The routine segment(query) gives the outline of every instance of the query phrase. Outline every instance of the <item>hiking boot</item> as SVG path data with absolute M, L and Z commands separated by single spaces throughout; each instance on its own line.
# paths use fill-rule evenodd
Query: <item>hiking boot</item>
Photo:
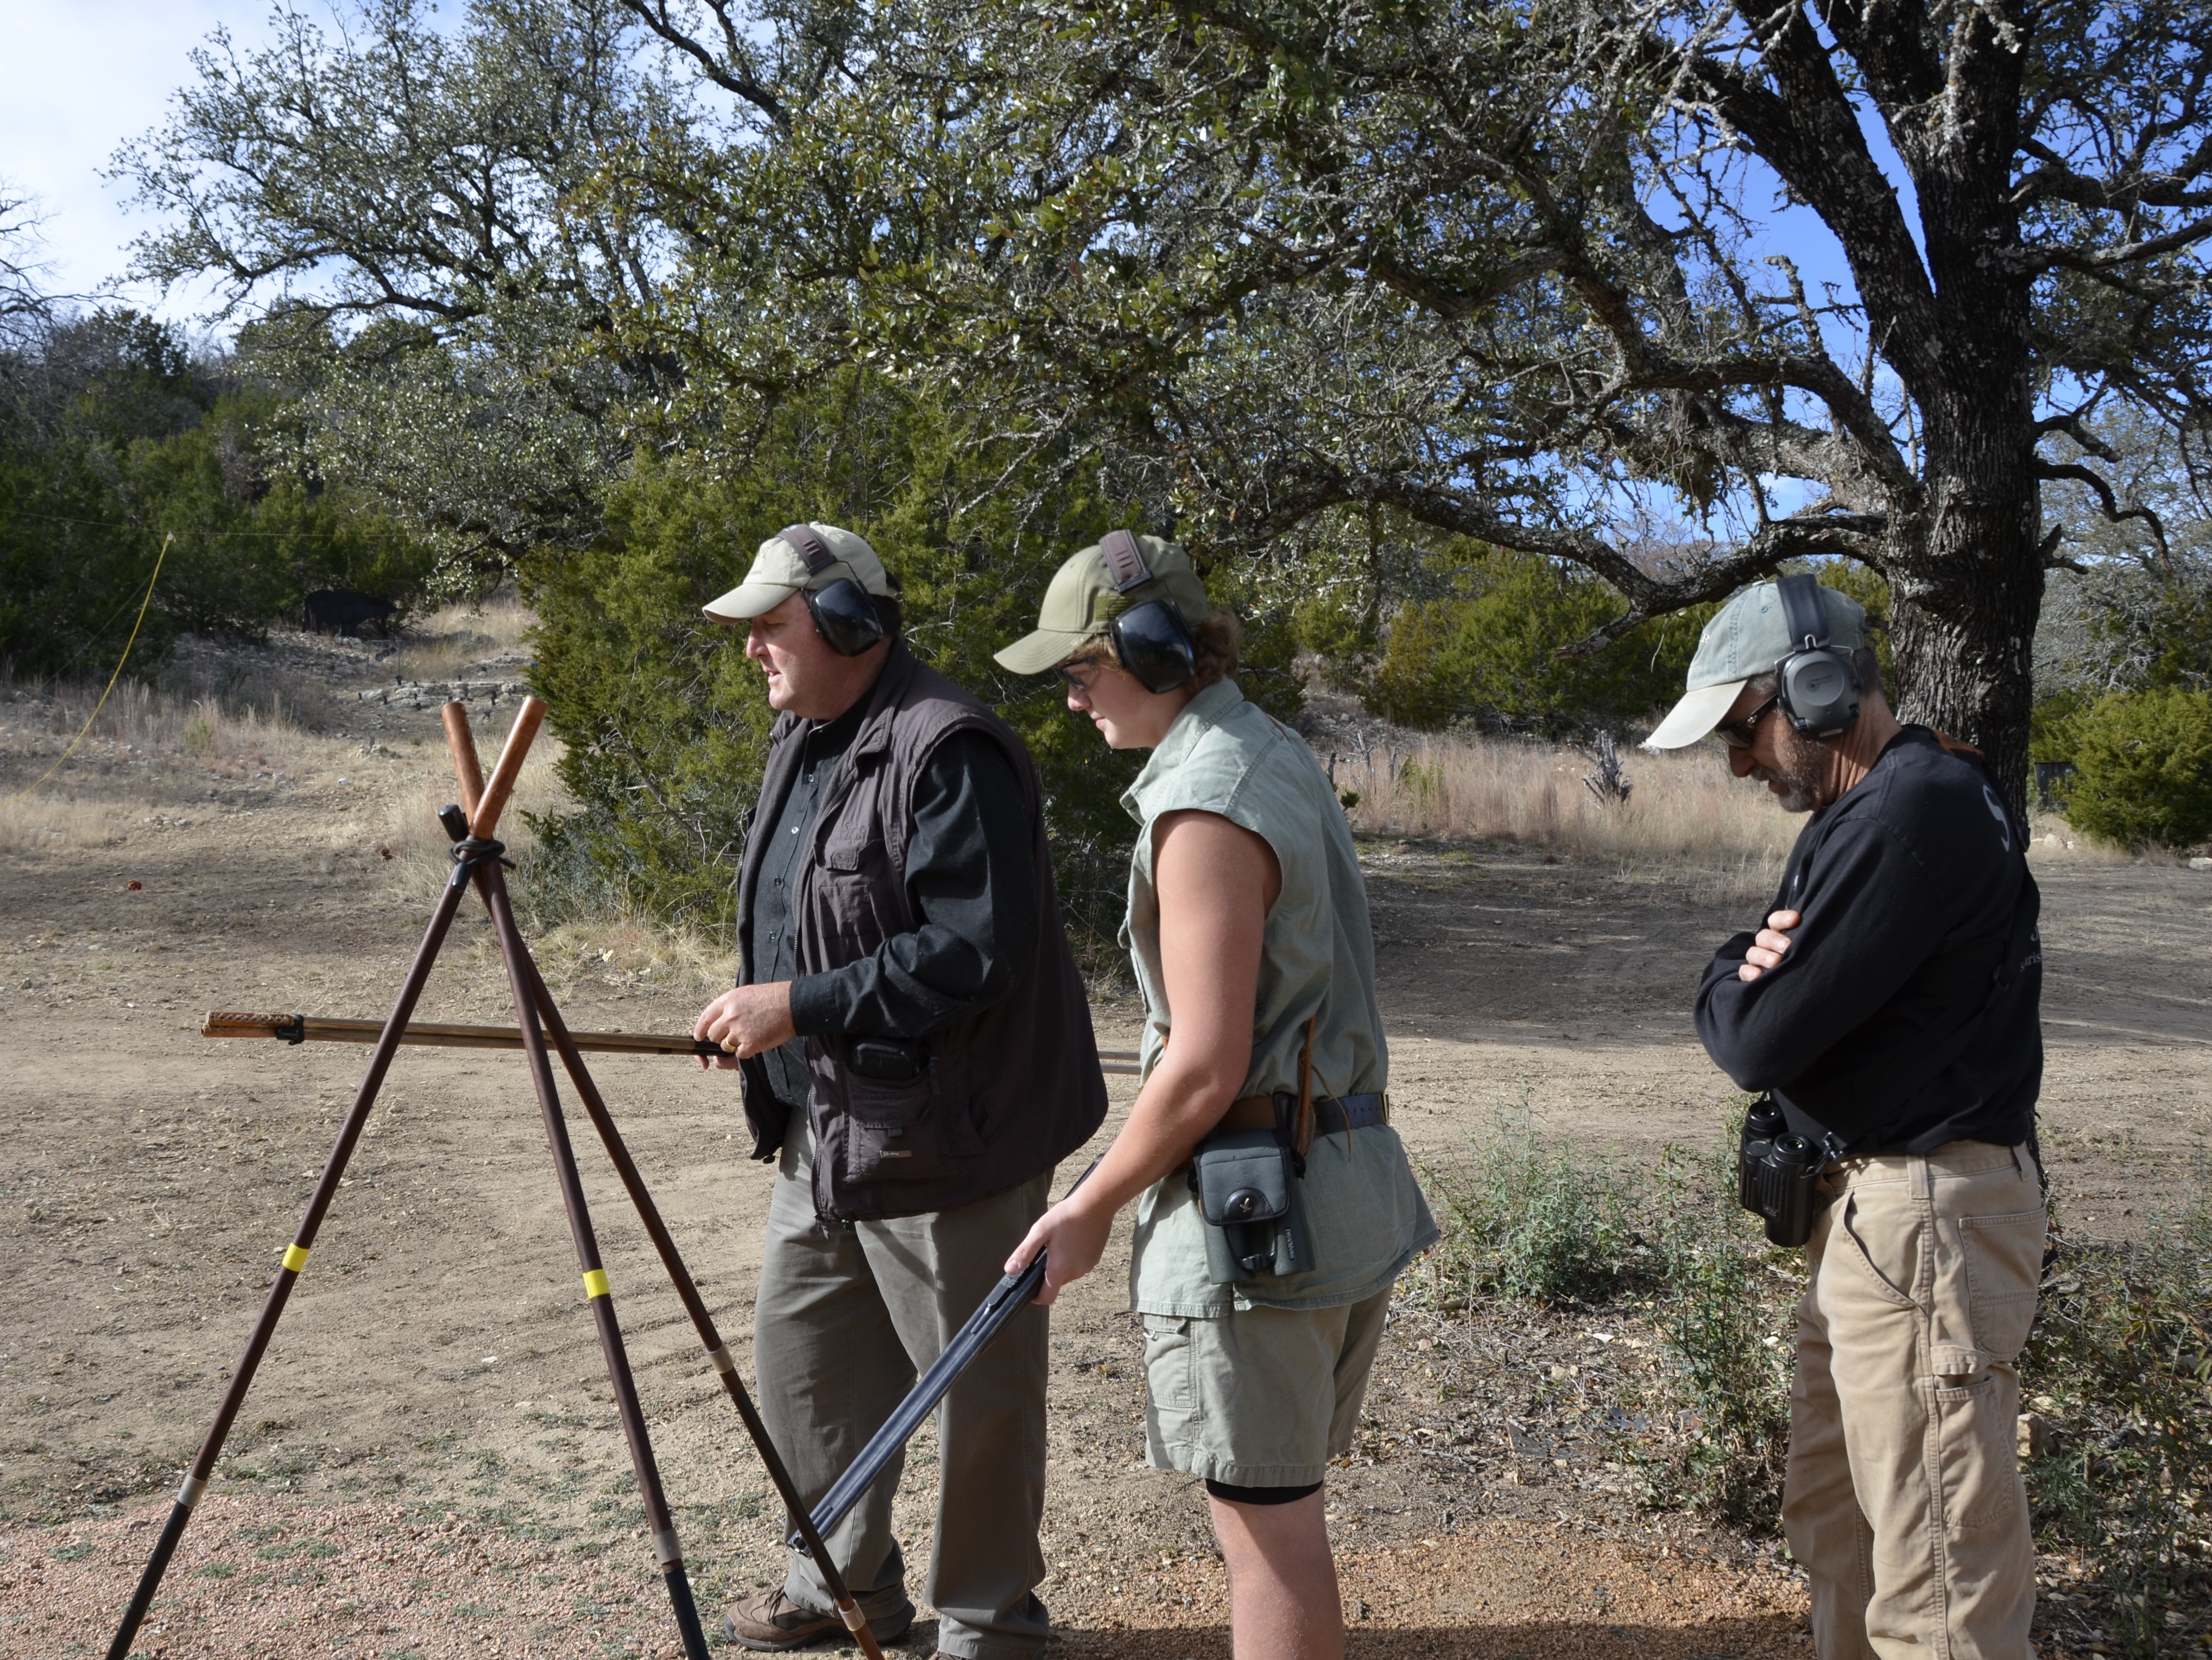
M 781 1586 L 729 1606 L 723 1621 L 725 1636 L 751 1651 L 767 1652 L 781 1652 L 801 1649 L 846 1633 L 843 1620 L 834 1611 L 818 1611 L 792 1602 Z M 880 1642 L 900 1641 L 911 1624 L 911 1609 L 902 1619 L 870 1622 Z

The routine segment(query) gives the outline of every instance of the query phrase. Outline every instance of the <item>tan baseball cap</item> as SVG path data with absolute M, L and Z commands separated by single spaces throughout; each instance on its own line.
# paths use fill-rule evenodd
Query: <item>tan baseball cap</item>
M 869 594 L 889 597 L 894 591 L 887 572 L 872 546 L 859 534 L 826 524 L 811 523 L 811 527 L 837 560 L 817 573 L 810 573 L 804 554 L 780 533 L 763 542 L 741 585 L 703 606 L 704 614 L 720 621 L 748 621 L 771 610 L 804 587 L 819 589 L 843 578 L 856 580 Z
M 1744 686 L 1753 676 L 1773 670 L 1798 645 L 1791 638 L 1776 582 L 1753 584 L 1733 597 L 1704 628 L 1686 678 L 1686 694 L 1644 742 L 1644 748 L 1664 749 L 1685 747 L 1706 736 L 1725 718 Z M 1817 589 L 1828 632 L 1828 644 L 1840 650 L 1855 650 L 1865 639 L 1865 612 L 1858 602 L 1837 591 L 1822 585 Z
M 1132 607 L 1164 597 L 1173 601 L 1188 623 L 1194 626 L 1211 615 L 1211 606 L 1202 584 L 1182 547 L 1158 537 L 1139 534 L 1134 539 L 1153 579 L 1124 595 L 1117 591 L 1101 544 L 1087 546 L 1065 561 L 1048 585 L 1036 629 L 994 654 L 995 660 L 1012 673 L 1036 675 L 1051 669 L 1086 643 L 1106 634 L 1114 619 Z

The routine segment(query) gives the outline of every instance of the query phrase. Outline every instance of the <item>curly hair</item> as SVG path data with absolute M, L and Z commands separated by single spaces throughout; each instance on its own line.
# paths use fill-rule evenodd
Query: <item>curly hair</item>
M 1192 685 L 1199 690 L 1236 675 L 1240 663 L 1241 624 L 1233 612 L 1224 609 L 1216 610 L 1191 629 L 1196 657 Z

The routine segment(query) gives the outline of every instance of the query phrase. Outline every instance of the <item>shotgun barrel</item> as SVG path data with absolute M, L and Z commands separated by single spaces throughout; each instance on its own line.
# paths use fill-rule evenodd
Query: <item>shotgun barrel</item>
M 203 1037 L 374 1044 L 384 1024 L 378 1021 L 312 1015 L 216 1011 L 207 1014 L 200 1033 Z M 523 1045 L 519 1029 L 511 1027 L 410 1021 L 399 1039 L 404 1045 L 520 1051 Z M 716 1057 L 726 1052 L 710 1040 L 647 1033 L 578 1032 L 572 1034 L 579 1050 L 593 1052 Z M 1138 1070 L 1136 1051 L 1103 1051 L 1101 1056 L 1103 1072 L 1134 1075 Z
M 277 1039 L 296 1044 L 303 1041 L 374 1043 L 381 1029 L 380 1021 L 322 1016 L 216 1011 L 208 1014 L 200 1033 L 204 1037 Z M 411 1045 L 520 1051 L 524 1044 L 519 1029 L 513 1027 L 410 1021 L 398 1040 Z M 600 1052 L 715 1056 L 724 1052 L 714 1044 L 684 1034 L 679 1037 L 648 1033 L 579 1032 L 573 1034 L 580 1050 Z
M 826 1539 L 876 1481 L 963 1372 L 1017 1313 L 1031 1301 L 1044 1281 L 1045 1257 L 1042 1251 L 1020 1274 L 1004 1275 L 812 1511 L 810 1518 L 816 1536 Z M 1097 1166 L 1095 1159 L 1067 1191 L 1073 1193 Z M 793 1529 L 787 1542 L 793 1549 L 805 1548 L 800 1533 Z

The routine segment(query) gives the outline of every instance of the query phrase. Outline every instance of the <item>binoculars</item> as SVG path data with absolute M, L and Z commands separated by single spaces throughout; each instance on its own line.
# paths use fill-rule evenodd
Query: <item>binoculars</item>
M 1790 1131 L 1782 1112 L 1770 1095 L 1753 1102 L 1745 1119 L 1738 1154 L 1739 1201 L 1744 1209 L 1764 1218 L 1765 1237 L 1771 1244 L 1787 1247 L 1802 1246 L 1808 1241 L 1819 1206 L 1817 1187 L 1827 1157 L 1820 1147 Z

